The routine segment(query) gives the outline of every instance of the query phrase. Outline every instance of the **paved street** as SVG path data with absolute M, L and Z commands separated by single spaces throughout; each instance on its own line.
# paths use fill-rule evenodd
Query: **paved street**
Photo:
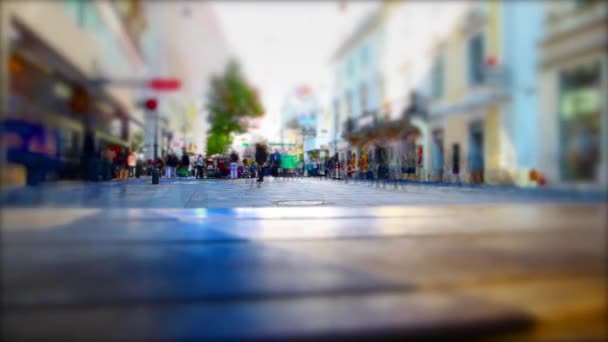
M 605 244 L 606 205 L 601 193 L 579 193 L 498 188 L 449 187 L 384 184 L 357 184 L 326 180 L 270 178 L 261 185 L 249 180 L 163 180 L 160 186 L 151 185 L 149 179 L 96 183 L 55 183 L 39 188 L 2 191 L 2 278 L 5 337 L 19 339 L 85 340 L 222 339 L 238 341 L 337 338 L 377 338 L 395 337 L 417 340 L 433 337 L 456 339 L 460 338 L 508 336 L 540 340 L 571 336 L 602 340 L 606 337 Z
M 288 179 L 267 177 L 261 185 L 250 179 L 229 180 L 161 179 L 161 185 L 152 185 L 149 177 L 145 178 L 101 183 L 50 183 L 38 188 L 25 188 L 2 192 L 2 206 L 18 207 L 27 206 L 130 208 L 208 208 L 263 207 L 290 205 L 292 201 L 314 201 L 305 203 L 317 205 L 340 206 L 430 205 L 498 203 L 590 203 L 606 202 L 606 193 L 598 191 L 577 192 L 540 189 L 520 189 L 514 188 L 423 185 L 408 183 L 353 182 L 313 179 Z

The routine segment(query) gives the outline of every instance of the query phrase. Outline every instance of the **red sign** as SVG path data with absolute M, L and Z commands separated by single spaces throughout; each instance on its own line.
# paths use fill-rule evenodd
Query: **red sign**
M 148 87 L 154 90 L 161 91 L 166 91 L 177 90 L 181 87 L 181 83 L 179 80 L 175 79 L 153 79 L 148 82 Z
M 157 107 L 157 100 L 155 99 L 149 99 L 145 101 L 145 107 L 149 110 L 155 110 Z

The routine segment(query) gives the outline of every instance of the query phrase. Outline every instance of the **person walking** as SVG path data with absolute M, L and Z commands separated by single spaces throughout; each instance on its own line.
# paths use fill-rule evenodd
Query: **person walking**
M 233 150 L 230 155 L 230 179 L 234 179 L 238 178 L 238 162 L 239 158 L 237 153 Z
M 180 173 L 180 176 L 189 175 L 191 161 L 187 151 L 186 148 L 183 148 L 182 153 L 181 160 L 180 164 L 182 169 Z
M 196 167 L 196 179 L 203 179 L 203 175 L 204 161 L 203 156 L 199 154 L 197 158 L 195 163 Z
M 268 158 L 268 153 L 266 147 L 263 143 L 258 143 L 257 145 L 256 143 L 255 154 L 255 160 L 258 165 L 258 182 L 263 182 L 264 173 L 263 171 L 263 167 L 266 162 Z
M 128 173 L 128 177 L 134 177 L 135 175 L 135 171 L 137 160 L 136 154 L 135 151 L 132 150 L 128 155 L 127 159 Z
M 156 167 L 159 171 L 159 175 L 162 175 L 163 171 L 163 169 L 165 169 L 165 172 L 169 172 L 167 171 L 168 167 L 165 168 L 165 163 L 162 158 L 158 157 L 156 161 Z
M 166 169 L 166 176 L 169 178 L 174 178 L 176 175 L 176 169 L 179 165 L 179 161 L 176 155 L 172 152 L 171 152 L 168 157 Z
M 274 177 L 278 177 L 278 170 L 280 166 L 281 158 L 280 154 L 277 149 L 274 149 L 273 153 L 271 154 L 270 159 L 271 175 Z

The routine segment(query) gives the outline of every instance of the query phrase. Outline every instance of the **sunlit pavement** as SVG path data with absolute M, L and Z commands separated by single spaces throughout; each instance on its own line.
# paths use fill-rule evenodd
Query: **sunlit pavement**
M 606 202 L 606 192 L 594 191 L 581 192 L 540 189 L 525 189 L 513 188 L 424 185 L 387 182 L 359 182 L 304 178 L 288 179 L 267 177 L 261 185 L 253 179 L 225 180 L 184 178 L 169 179 L 161 178 L 161 185 L 152 185 L 149 177 L 137 179 L 97 183 L 49 183 L 36 188 L 24 188 L 0 192 L 2 206 L 19 207 L 23 206 L 147 208 L 207 208 L 262 207 L 290 205 L 291 201 L 314 201 L 315 205 L 344 206 L 421 205 L 448 204 L 513 203 L 591 203 Z
M 333 338 L 337 339 L 398 337 L 418 340 L 436 337 L 447 339 L 505 336 L 520 340 L 580 337 L 601 340 L 606 338 L 606 219 L 608 212 L 605 203 L 553 203 L 567 200 L 550 196 L 529 197 L 525 192 L 482 189 L 431 188 L 384 189 L 369 185 L 313 180 L 267 180 L 258 188 L 254 181 L 161 180 L 161 186 L 150 185 L 148 179 L 98 184 L 56 184 L 27 193 L 11 193 L 15 202 L 2 210 L 2 294 L 4 334 L 11 339 L 94 340 L 153 340 L 184 339 L 273 340 Z M 304 207 L 286 207 L 290 200 L 322 200 L 323 205 Z M 26 202 L 37 194 L 37 201 Z

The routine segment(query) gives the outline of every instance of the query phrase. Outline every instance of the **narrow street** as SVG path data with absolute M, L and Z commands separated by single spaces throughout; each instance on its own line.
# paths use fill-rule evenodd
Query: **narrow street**
M 608 341 L 608 49 L 608 1 L 591 0 L 537 1 L 329 1 L 9 0 L 0 2 L 0 231 L 0 341 L 264 341 Z

